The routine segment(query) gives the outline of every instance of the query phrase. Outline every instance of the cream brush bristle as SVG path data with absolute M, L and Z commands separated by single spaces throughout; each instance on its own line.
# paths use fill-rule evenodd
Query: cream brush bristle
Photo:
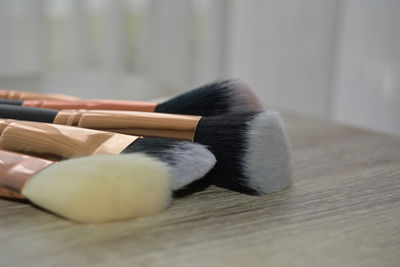
M 24 196 L 37 205 L 71 220 L 84 223 L 102 223 L 149 215 L 159 213 L 168 206 L 171 195 L 170 183 L 171 179 L 171 171 L 168 165 L 159 160 L 139 153 L 126 155 L 106 155 L 85 157 L 73 159 L 54 164 L 38 173 L 27 182 L 21 191 Z
M 58 163 L 35 157 L 7 151 L 0 151 L 0 196 L 15 198 L 19 196 L 29 199 L 32 203 L 61 216 L 77 222 L 88 223 L 102 223 L 159 213 L 169 205 L 172 188 L 178 189 L 190 181 L 176 183 L 174 180 L 180 180 L 179 171 L 158 157 L 140 152 L 121 155 L 105 155 L 85 157 L 66 160 Z

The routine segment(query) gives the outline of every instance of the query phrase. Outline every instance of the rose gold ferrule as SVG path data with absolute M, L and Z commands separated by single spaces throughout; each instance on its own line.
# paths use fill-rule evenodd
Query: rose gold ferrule
M 0 137 L 1 135 L 5 129 L 9 126 L 9 124 L 15 121 L 16 120 L 10 119 L 0 119 Z
M 26 198 L 20 193 L 18 193 L 10 189 L 3 187 L 0 186 L 0 197 L 8 198 L 9 199 L 14 199 L 23 200 Z
M 76 100 L 80 98 L 72 96 L 71 96 L 59 94 L 47 93 L 32 92 L 15 90 L 10 90 L 0 89 L 0 98 L 19 100 Z
M 112 110 L 133 111 L 154 112 L 157 105 L 157 103 L 151 102 L 130 101 L 114 100 L 73 100 L 69 101 L 51 100 L 27 100 L 23 102 L 23 106 L 36 107 L 54 109 L 60 110 L 65 109 L 76 109 L 99 110 Z
M 80 156 L 84 156 L 98 154 L 119 154 L 128 146 L 139 137 L 114 133 L 79 128 L 68 126 L 43 123 L 0 119 L 0 149 L 10 150 L 12 151 L 36 155 L 40 155 L 53 158 L 68 158 Z
M 61 110 L 53 121 L 56 124 L 70 125 L 85 128 L 95 129 L 120 133 L 127 134 L 154 137 L 172 138 L 176 139 L 193 141 L 198 123 L 201 118 L 200 116 L 179 115 L 158 113 L 143 112 L 123 111 L 95 110 Z
M 23 199 L 24 198 L 21 193 L 24 186 L 29 179 L 45 168 L 55 163 L 52 161 L 43 159 L 35 157 L 17 153 L 1 150 L 0 151 L 0 196 L 2 197 Z

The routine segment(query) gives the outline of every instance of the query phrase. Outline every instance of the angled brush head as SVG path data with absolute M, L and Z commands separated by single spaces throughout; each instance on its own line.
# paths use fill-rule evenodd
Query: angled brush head
M 38 173 L 25 184 L 21 193 L 34 203 L 44 208 L 69 219 L 79 222 L 88 223 L 101 223 L 148 215 L 158 213 L 168 206 L 171 194 L 170 183 L 170 169 L 168 165 L 159 160 L 141 153 L 122 155 L 106 155 L 85 157 L 67 160 L 51 166 Z
M 229 79 L 208 84 L 180 95 L 169 100 L 159 104 L 156 108 L 156 112 L 183 114 L 206 116 L 212 116 L 235 112 L 240 112 L 257 111 L 262 109 L 262 106 L 254 93 L 248 86 L 241 81 L 236 79 Z
M 205 146 L 185 141 L 178 141 L 156 138 L 139 138 L 127 148 L 122 153 L 142 153 L 167 163 L 171 170 L 171 189 L 175 191 L 181 189 L 194 181 L 199 179 L 206 175 L 214 166 L 216 162 L 216 158 Z
M 195 142 L 207 145 L 217 158 L 217 162 L 213 170 L 209 173 L 208 178 L 215 184 L 222 187 L 245 193 L 257 195 L 272 193 L 280 190 L 287 186 L 291 180 L 291 168 L 290 151 L 289 146 L 282 122 L 278 113 L 270 111 L 254 112 L 239 114 L 233 114 L 202 118 L 199 123 L 196 131 Z

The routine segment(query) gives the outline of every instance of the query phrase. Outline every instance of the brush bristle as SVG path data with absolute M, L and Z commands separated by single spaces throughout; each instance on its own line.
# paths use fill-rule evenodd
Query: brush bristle
M 156 138 L 139 138 L 122 152 L 125 153 L 139 152 L 158 159 L 169 164 L 171 171 L 171 190 L 178 190 L 203 177 L 212 169 L 216 162 L 215 156 L 207 149 L 203 145 L 192 143 L 185 141 L 179 141 Z
M 276 192 L 281 190 L 289 185 L 292 177 L 291 170 L 291 155 L 287 136 L 284 130 L 283 122 L 278 112 L 270 111 L 262 112 L 256 115 L 253 120 L 248 122 L 248 136 L 246 149 L 243 164 L 244 173 L 248 179 L 248 186 L 260 194 L 267 194 Z
M 280 190 L 287 186 L 291 179 L 291 170 L 289 146 L 279 116 L 276 112 L 265 111 L 263 112 L 254 112 L 202 118 L 197 127 L 195 138 L 195 142 L 209 146 L 210 151 L 213 152 L 217 159 L 217 163 L 214 169 L 210 173 L 208 178 L 215 184 L 222 187 L 245 193 L 257 195 L 275 192 Z
M 257 111 L 262 109 L 262 106 L 256 96 L 248 86 L 240 80 L 234 79 L 229 79 L 208 84 L 180 95 L 165 102 L 159 104 L 156 109 L 156 112 L 196 115 L 203 116 L 213 116 L 236 112 L 240 112 Z
M 143 216 L 157 213 L 165 209 L 168 205 L 171 197 L 170 180 L 170 170 L 168 165 L 158 160 L 140 153 L 125 155 L 107 155 L 86 157 L 67 160 L 51 166 L 45 169 L 32 178 L 25 186 L 22 193 L 31 201 L 41 207 L 74 221 L 86 223 L 101 223 Z

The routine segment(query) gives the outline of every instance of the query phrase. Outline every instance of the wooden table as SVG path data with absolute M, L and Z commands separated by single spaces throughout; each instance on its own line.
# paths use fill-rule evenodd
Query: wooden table
M 174 200 L 171 207 L 161 215 L 102 225 L 82 225 L 67 221 L 28 205 L 0 199 L 0 266 L 201 266 L 400 266 L 400 138 L 291 114 L 285 116 L 293 151 L 294 180 L 291 187 L 282 192 L 262 197 L 248 196 L 213 187 L 198 193 Z

